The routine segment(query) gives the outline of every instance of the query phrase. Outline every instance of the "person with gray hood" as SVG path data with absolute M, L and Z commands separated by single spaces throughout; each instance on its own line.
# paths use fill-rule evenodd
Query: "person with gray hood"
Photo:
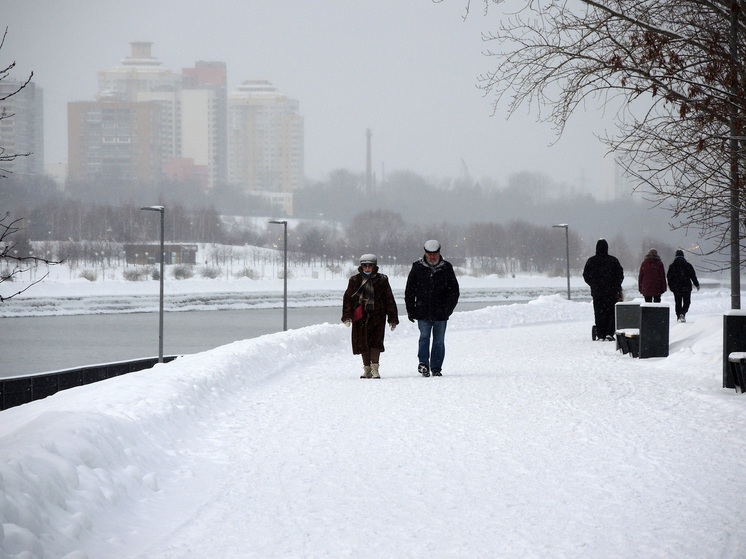
M 441 257 L 441 244 L 436 240 L 428 240 L 424 245 L 425 255 L 412 265 L 405 288 L 405 301 L 408 318 L 412 322 L 417 322 L 420 333 L 418 349 L 418 372 L 423 376 L 442 376 L 442 366 L 445 355 L 445 345 L 444 341 L 447 322 L 457 305 L 460 293 L 459 286 L 452 265 Z

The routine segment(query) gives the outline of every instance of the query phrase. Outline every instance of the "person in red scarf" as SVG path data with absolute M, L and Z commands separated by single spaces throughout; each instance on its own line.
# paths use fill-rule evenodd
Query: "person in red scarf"
M 360 259 L 358 273 L 350 278 L 343 299 L 343 311 L 341 320 L 345 324 L 352 327 L 351 340 L 353 354 L 362 356 L 364 373 L 360 378 L 380 378 L 379 367 L 380 353 L 384 352 L 385 328 L 387 321 L 392 332 L 399 323 L 397 306 L 387 276 L 379 273 L 376 256 L 372 254 L 363 254 Z

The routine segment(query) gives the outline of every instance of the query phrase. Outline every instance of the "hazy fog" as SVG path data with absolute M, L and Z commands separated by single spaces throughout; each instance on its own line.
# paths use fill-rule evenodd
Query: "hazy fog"
M 493 61 L 482 54 L 481 32 L 498 27 L 498 10 L 485 19 L 476 9 L 466 23 L 462 20 L 466 0 L 448 0 L 437 5 L 428 0 L 326 0 L 279 2 L 260 0 L 214 0 L 210 2 L 175 0 L 4 0 L 0 25 L 10 27 L 0 61 L 18 63 L 13 77 L 21 79 L 33 70 L 35 82 L 44 89 L 46 164 L 61 162 L 67 159 L 66 104 L 71 101 L 92 100 L 97 90 L 97 71 L 113 68 L 130 53 L 129 41 L 153 41 L 153 54 L 167 68 L 177 72 L 201 59 L 227 62 L 229 92 L 246 79 L 268 79 L 283 93 L 298 100 L 305 120 L 305 171 L 310 179 L 323 179 L 333 170 L 342 168 L 357 172 L 365 170 L 365 129 L 373 129 L 373 168 L 377 176 L 404 169 L 432 178 L 457 177 L 463 172 L 462 159 L 472 178 L 493 177 L 504 185 L 511 174 L 526 170 L 543 172 L 554 180 L 603 197 L 612 184 L 611 164 L 603 158 L 604 148 L 591 134 L 604 128 L 599 111 L 578 116 L 558 144 L 548 147 L 555 137 L 549 125 L 535 123 L 535 115 L 519 115 L 506 122 L 504 108 L 492 118 L 490 101 L 476 87 L 477 74 L 490 70 Z

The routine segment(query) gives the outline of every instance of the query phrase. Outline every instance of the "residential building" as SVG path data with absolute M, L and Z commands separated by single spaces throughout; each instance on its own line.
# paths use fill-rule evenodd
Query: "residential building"
M 162 167 L 160 132 L 161 107 L 157 103 L 122 101 L 115 97 L 94 101 L 68 103 L 68 175 L 73 180 L 94 180 L 106 178 L 133 180 L 146 184 L 155 184 L 161 179 Z
M 99 92 L 96 98 L 100 101 L 116 98 L 121 101 L 154 104 L 160 108 L 160 129 L 158 133 L 161 143 L 158 164 L 172 176 L 174 168 L 185 168 L 185 160 L 191 160 L 191 165 L 198 169 L 207 168 L 206 187 L 210 188 L 219 182 L 225 182 L 227 175 L 227 145 L 226 122 L 227 92 L 226 67 L 224 62 L 197 62 L 194 68 L 184 68 L 181 75 L 161 67 L 161 62 L 151 55 L 152 42 L 137 41 L 131 43 L 131 55 L 122 60 L 119 66 L 107 71 L 99 71 Z
M 208 186 L 212 187 L 227 180 L 227 75 L 225 63 L 198 61 L 193 68 L 182 68 L 182 86 L 180 94 L 180 157 L 193 159 L 195 165 L 208 167 Z
M 69 103 L 69 177 L 85 181 L 97 177 L 144 180 L 154 183 L 165 177 L 175 181 L 187 176 L 198 179 L 208 189 L 227 182 L 240 187 L 244 193 L 262 196 L 292 214 L 292 193 L 302 186 L 304 174 L 304 124 L 297 101 L 280 94 L 270 82 L 265 80 L 247 80 L 233 93 L 227 94 L 227 72 L 225 62 L 199 61 L 191 68 L 183 68 L 180 74 L 163 68 L 161 62 L 152 55 L 152 43 L 145 41 L 130 42 L 131 52 L 116 68 L 98 73 L 99 91 L 94 102 Z
M 160 67 L 162 63 L 151 54 L 152 42 L 142 41 L 130 42 L 131 50 L 131 55 L 123 59 L 118 66 L 110 70 L 98 71 L 98 94 L 107 97 L 114 95 L 125 101 L 144 101 L 138 95 L 158 91 L 173 91 L 179 88 L 181 77 L 169 70 Z
M 293 207 L 287 201 L 292 192 L 301 187 L 304 173 L 304 119 L 299 113 L 299 102 L 279 93 L 268 80 L 249 80 L 240 85 L 237 91 L 228 95 L 228 183 L 240 185 L 246 193 L 255 194 L 265 193 L 277 200 L 277 194 L 284 193 L 285 207 Z

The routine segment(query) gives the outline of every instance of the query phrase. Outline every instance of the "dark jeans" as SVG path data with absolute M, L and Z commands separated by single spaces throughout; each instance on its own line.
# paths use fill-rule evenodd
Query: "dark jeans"
M 675 310 L 677 318 L 682 315 L 686 315 L 689 309 L 691 301 L 691 291 L 683 291 L 679 292 L 673 292 L 675 303 Z
M 432 372 L 441 370 L 445 354 L 445 349 L 444 338 L 447 325 L 447 320 L 441 321 L 432 321 L 418 320 L 418 326 L 420 333 L 418 354 L 419 362 L 428 366 Z M 432 333 L 432 350 L 429 344 Z

